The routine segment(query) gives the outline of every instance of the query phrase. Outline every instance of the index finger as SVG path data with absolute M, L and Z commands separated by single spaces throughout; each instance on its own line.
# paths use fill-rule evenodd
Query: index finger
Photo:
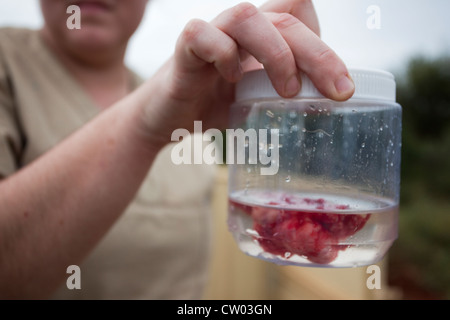
M 239 48 L 243 49 L 263 64 L 277 92 L 282 96 L 291 97 L 298 93 L 300 89 L 299 76 L 297 70 L 296 64 L 292 50 L 286 42 L 282 35 L 266 15 L 253 5 L 249 3 L 242 3 L 225 11 L 216 17 L 211 23 L 217 28 L 232 38 L 238 44 Z
M 319 22 L 312 0 L 272 0 L 267 2 L 260 7 L 260 10 L 264 12 L 284 13 L 288 13 L 295 17 L 305 24 L 311 30 L 320 37 L 320 29 Z

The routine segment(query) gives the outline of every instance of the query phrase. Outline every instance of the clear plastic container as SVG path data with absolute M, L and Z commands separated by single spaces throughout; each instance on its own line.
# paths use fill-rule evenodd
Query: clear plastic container
M 329 267 L 354 267 L 376 263 L 384 256 L 397 237 L 400 175 L 401 128 L 401 106 L 395 102 L 395 82 L 392 74 L 380 70 L 350 69 L 350 74 L 355 83 L 356 91 L 349 101 L 337 102 L 324 98 L 314 87 L 309 79 L 303 77 L 301 93 L 293 99 L 282 99 L 273 88 L 264 70 L 260 70 L 247 73 L 237 86 L 236 101 L 231 110 L 231 125 L 227 133 L 227 162 L 229 166 L 229 210 L 228 225 L 240 249 L 246 254 L 278 264 L 289 265 Z

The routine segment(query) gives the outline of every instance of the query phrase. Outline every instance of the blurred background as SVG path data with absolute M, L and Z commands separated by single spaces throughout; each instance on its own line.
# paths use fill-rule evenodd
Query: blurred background
M 383 262 L 383 281 L 388 290 L 383 294 L 375 294 L 359 289 L 348 291 L 352 281 L 359 288 L 364 287 L 367 276 L 364 269 L 354 271 L 299 268 L 284 268 L 280 271 L 273 266 L 240 255 L 225 230 L 226 201 L 218 200 L 218 206 L 223 212 L 217 219 L 216 245 L 221 254 L 212 265 L 212 279 L 206 297 L 222 299 L 243 298 L 251 299 L 266 298 L 383 298 L 410 299 L 450 299 L 450 22 L 448 18 L 450 11 L 450 0 L 395 0 L 315 0 L 315 4 L 321 26 L 323 40 L 338 53 L 348 66 L 379 68 L 389 71 L 396 76 L 398 87 L 397 101 L 403 106 L 403 130 L 402 173 L 399 237 Z M 128 65 L 144 77 L 150 77 L 171 54 L 178 36 L 187 22 L 194 17 L 209 20 L 225 9 L 240 2 L 236 0 L 150 0 L 143 22 L 131 41 L 127 56 Z M 0 0 L 0 26 L 39 28 L 42 23 L 38 0 Z M 218 178 L 218 198 L 226 196 L 226 173 Z M 262 0 L 250 0 L 255 5 L 263 4 Z M 273 293 L 264 294 L 265 289 Z M 225 258 L 236 260 L 221 261 Z

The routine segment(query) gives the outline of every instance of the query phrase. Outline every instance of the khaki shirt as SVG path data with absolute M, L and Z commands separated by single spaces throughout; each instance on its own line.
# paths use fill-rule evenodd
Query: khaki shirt
M 209 229 L 210 223 L 209 198 L 215 170 L 213 166 L 203 165 L 173 165 L 170 156 L 171 145 L 161 151 L 137 195 L 122 216 L 81 266 L 81 290 L 69 290 L 64 283 L 54 298 L 75 299 L 180 299 L 201 298 L 202 290 L 206 277 L 209 243 Z M 101 112 L 76 81 L 56 59 L 41 40 L 37 31 L 22 29 L 2 28 L 0 32 L 0 177 L 9 176 L 38 157 Z M 137 87 L 138 81 L 136 76 L 133 85 Z

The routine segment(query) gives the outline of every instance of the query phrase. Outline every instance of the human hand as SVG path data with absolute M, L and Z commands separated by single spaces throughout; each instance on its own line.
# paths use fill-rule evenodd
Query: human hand
M 234 99 L 234 87 L 245 71 L 264 66 L 274 87 L 280 95 L 287 98 L 295 96 L 300 90 L 300 72 L 306 73 L 324 96 L 334 100 L 348 100 L 354 92 L 354 85 L 343 62 L 319 37 L 320 32 L 316 14 L 311 0 L 271 0 L 258 9 L 250 3 L 243 3 L 225 11 L 209 23 L 196 19 L 189 22 L 178 39 L 174 55 L 155 76 L 156 90 L 161 107 L 148 106 L 147 114 L 159 130 L 153 130 L 153 134 L 169 136 L 175 128 L 192 128 L 193 120 L 202 120 L 204 129 L 209 127 L 224 128 L 228 119 L 228 110 Z

